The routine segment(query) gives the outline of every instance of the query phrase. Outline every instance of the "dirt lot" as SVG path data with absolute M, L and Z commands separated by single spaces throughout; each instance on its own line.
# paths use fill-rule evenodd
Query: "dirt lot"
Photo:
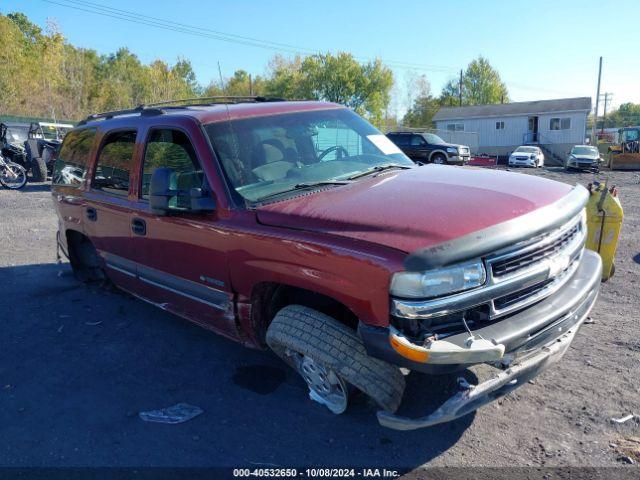
M 47 185 L 31 184 L 19 193 L 0 189 L 0 277 L 4 290 L 0 360 L 0 466 L 297 466 L 308 465 L 409 467 L 432 466 L 622 466 L 628 462 L 623 455 L 640 462 L 633 445 L 625 450 L 624 438 L 640 437 L 640 422 L 634 419 L 618 426 L 609 419 L 640 412 L 640 302 L 639 289 L 640 250 L 640 176 L 635 173 L 604 173 L 619 188 L 626 215 L 618 256 L 616 277 L 604 284 L 590 324 L 584 326 L 562 362 L 499 402 L 452 423 L 406 434 L 379 427 L 374 409 L 361 398 L 347 415 L 333 416 L 308 398 L 303 382 L 268 352 L 248 350 L 142 302 L 123 295 L 84 286 L 73 279 L 68 264 L 56 265 L 54 243 L 56 223 Z M 411 373 L 403 409 L 419 412 L 436 406 L 442 399 L 438 386 L 449 388 L 454 379 L 443 377 L 436 381 Z M 137 412 L 166 406 L 183 401 L 202 407 L 206 413 L 182 425 L 147 424 L 138 418 Z M 568 174 L 553 168 L 526 172 L 570 183 L 589 183 L 594 174 Z

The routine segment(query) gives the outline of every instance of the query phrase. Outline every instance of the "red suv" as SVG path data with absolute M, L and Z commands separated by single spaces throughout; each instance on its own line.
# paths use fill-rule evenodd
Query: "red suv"
M 383 425 L 400 429 L 418 428 L 455 419 L 513 390 L 564 353 L 595 302 L 602 267 L 598 255 L 584 249 L 586 189 L 526 175 L 437 165 L 416 166 L 389 139 L 349 109 L 331 103 L 276 101 L 258 97 L 242 99 L 201 99 L 198 104 L 164 104 L 90 116 L 66 136 L 53 175 L 53 195 L 59 218 L 58 245 L 66 253 L 77 276 L 87 281 L 109 281 L 140 298 L 248 346 L 271 349 L 301 374 L 308 385 L 310 397 L 336 413 L 345 411 L 350 395 L 362 391 L 379 405 L 378 419 Z M 474 386 L 460 379 L 459 391 L 429 416 L 410 419 L 395 414 L 403 396 L 405 368 L 433 374 L 461 371 L 478 363 L 494 366 L 495 376 Z

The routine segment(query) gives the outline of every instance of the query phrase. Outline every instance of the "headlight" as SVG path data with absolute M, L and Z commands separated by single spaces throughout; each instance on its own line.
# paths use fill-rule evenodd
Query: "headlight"
M 458 152 L 459 151 L 455 148 L 448 147 L 447 150 L 446 148 L 447 153 L 452 153 L 457 154 Z
M 536 154 L 531 154 L 530 158 L 534 160 L 537 158 Z
M 466 290 L 480 286 L 486 282 L 486 272 L 482 261 L 475 261 L 423 272 L 401 272 L 394 274 L 391 281 L 390 292 L 393 296 L 408 298 L 432 298 Z

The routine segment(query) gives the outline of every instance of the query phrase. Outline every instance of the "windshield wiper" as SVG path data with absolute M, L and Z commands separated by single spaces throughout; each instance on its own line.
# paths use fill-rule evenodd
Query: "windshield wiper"
M 366 176 L 374 173 L 378 173 L 387 170 L 396 168 L 401 169 L 409 169 L 413 167 L 407 165 L 393 164 L 387 164 L 385 165 L 378 165 L 370 169 L 351 176 L 346 178 L 349 180 L 354 180 L 358 178 Z
M 323 180 L 325 181 L 309 182 L 299 183 L 290 188 L 268 194 L 260 197 L 254 201 L 259 202 L 275 197 L 285 193 L 294 191 L 298 190 L 311 189 L 327 185 L 343 185 L 351 183 L 350 181 L 346 180 Z

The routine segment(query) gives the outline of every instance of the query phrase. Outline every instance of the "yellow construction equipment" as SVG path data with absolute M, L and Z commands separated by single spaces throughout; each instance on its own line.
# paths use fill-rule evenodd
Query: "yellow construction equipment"
M 597 252 L 601 256 L 603 264 L 602 281 L 606 280 L 614 274 L 615 270 L 614 260 L 623 219 L 623 211 L 615 186 L 608 189 L 606 183 L 595 182 L 589 185 L 590 198 L 586 206 L 587 220 L 587 235 L 586 248 Z
M 611 169 L 622 170 L 633 170 L 640 169 L 640 127 L 627 127 L 618 130 L 618 143 L 609 147 L 609 154 L 608 165 Z

